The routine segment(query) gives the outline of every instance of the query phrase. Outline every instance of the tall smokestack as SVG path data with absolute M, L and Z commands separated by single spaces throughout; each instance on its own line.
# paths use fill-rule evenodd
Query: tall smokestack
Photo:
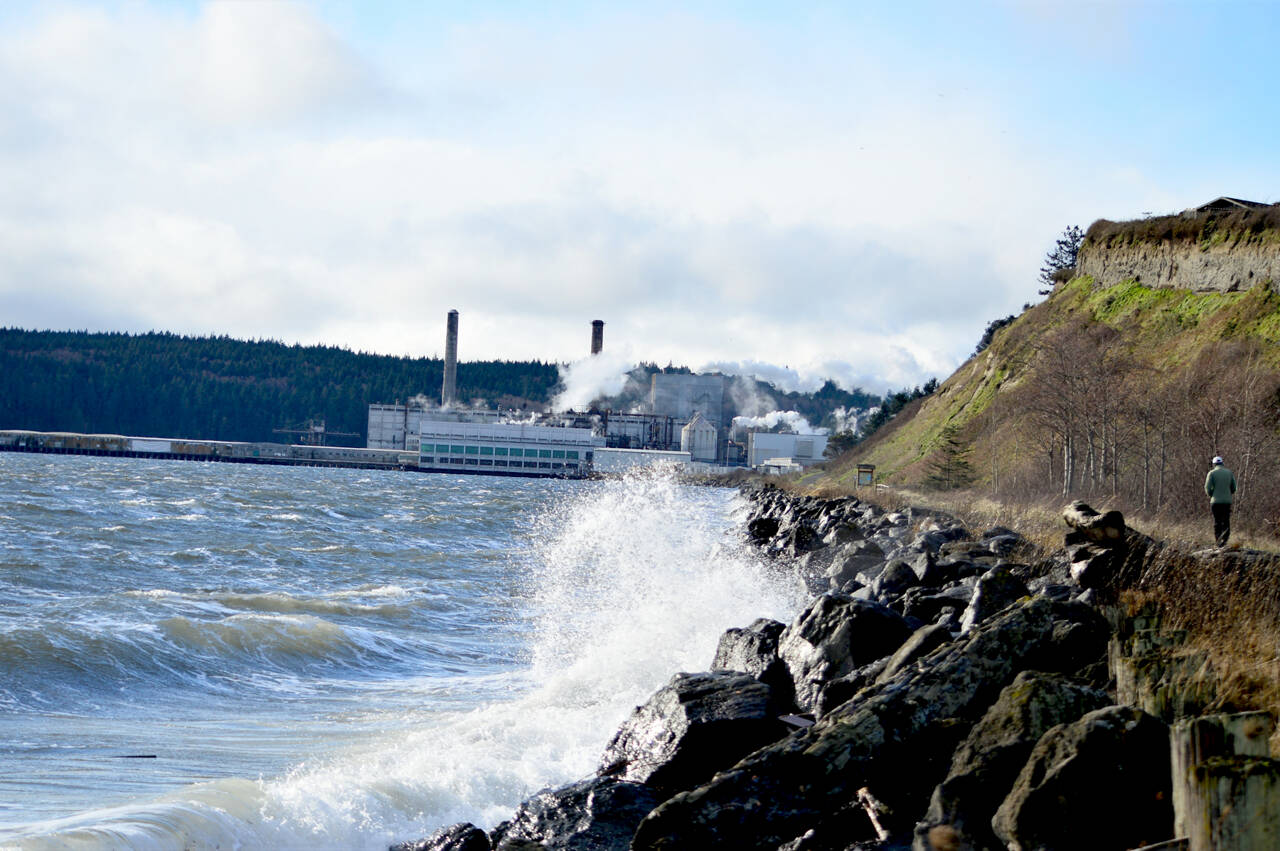
M 442 395 L 442 406 L 452 406 L 456 401 L 457 342 L 458 338 L 458 310 L 450 310 L 447 317 L 447 324 Z
M 602 351 L 603 345 L 603 335 L 604 321 L 600 320 L 594 320 L 592 324 L 591 355 L 597 355 Z

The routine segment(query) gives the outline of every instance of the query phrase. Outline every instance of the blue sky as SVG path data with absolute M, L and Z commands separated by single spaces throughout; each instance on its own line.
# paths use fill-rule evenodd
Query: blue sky
M 7 3 L 0 12 L 0 323 L 16 327 L 214 334 L 338 345 L 390 354 L 439 355 L 447 309 L 462 312 L 461 358 L 580 359 L 592 319 L 604 319 L 611 364 L 642 360 L 734 369 L 808 388 L 825 377 L 879 391 L 949 374 L 971 351 L 987 322 L 1035 300 L 1039 262 L 1065 226 L 1179 210 L 1222 194 L 1280 202 L 1275 44 L 1280 32 L 1280 3 L 1152 3 L 634 4 L 235 2 Z

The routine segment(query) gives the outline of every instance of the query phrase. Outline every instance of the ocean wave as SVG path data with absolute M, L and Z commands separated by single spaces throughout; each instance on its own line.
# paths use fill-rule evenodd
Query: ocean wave
M 169 688 L 201 694 L 237 691 L 244 682 L 267 688 L 275 677 L 312 679 L 340 669 L 365 677 L 436 654 L 443 660 L 461 653 L 457 648 L 417 645 L 369 629 L 342 626 L 311 614 L 241 613 L 218 619 L 171 616 L 154 625 L 89 624 L 68 622 L 10 629 L 0 634 L 0 706 L 57 706 L 74 694 L 92 694 L 102 699 L 130 701 L 143 689 Z M 165 592 L 152 592 L 159 601 L 165 599 Z
M 229 608 L 263 612 L 328 614 L 333 615 L 375 616 L 386 618 L 409 617 L 413 611 L 411 607 L 400 604 L 370 604 L 355 602 L 350 598 L 366 596 L 358 593 L 340 592 L 331 596 L 339 599 L 300 597 L 284 593 L 224 593 L 212 595 L 212 599 Z
M 333 623 L 310 615 L 280 615 L 238 614 L 220 620 L 208 621 L 179 616 L 163 620 L 158 624 L 168 639 L 178 645 L 204 653 L 246 655 L 256 657 L 275 657 L 286 656 L 321 658 L 356 650 L 358 645 L 349 640 L 345 629 Z

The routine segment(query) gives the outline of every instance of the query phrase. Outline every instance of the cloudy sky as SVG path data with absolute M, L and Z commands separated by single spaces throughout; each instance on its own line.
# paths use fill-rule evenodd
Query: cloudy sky
M 625 359 L 737 368 L 804 388 L 825 377 L 877 391 L 947 374 L 970 353 L 987 322 L 1035 300 L 1040 260 L 1066 225 L 1175 211 L 1223 194 L 1280 202 L 1280 105 L 1276 90 L 1280 3 L 983 2 L 782 4 L 303 2 L 6 2 L 0 5 L 0 326 L 105 331 L 161 330 L 335 345 L 385 354 L 440 355 L 447 310 L 461 311 L 461 359 L 577 360 L 587 350 L 591 319 L 606 320 L 606 350 Z

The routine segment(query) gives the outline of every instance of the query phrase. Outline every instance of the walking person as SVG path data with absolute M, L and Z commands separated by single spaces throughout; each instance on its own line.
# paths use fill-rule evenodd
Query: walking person
M 1224 466 L 1224 459 L 1220 456 L 1215 456 L 1212 460 L 1212 468 L 1206 476 L 1204 488 L 1210 499 L 1210 504 L 1214 525 L 1214 535 L 1218 547 L 1226 546 L 1230 533 L 1230 517 L 1234 493 L 1238 489 L 1234 472 Z

